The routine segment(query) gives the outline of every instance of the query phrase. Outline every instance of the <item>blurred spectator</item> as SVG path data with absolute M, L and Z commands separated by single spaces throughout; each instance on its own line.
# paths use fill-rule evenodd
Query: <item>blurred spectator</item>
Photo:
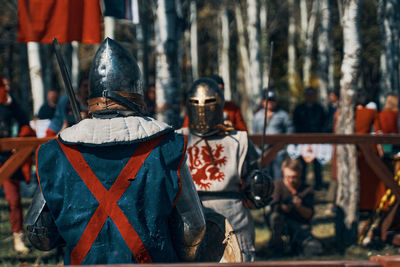
M 40 108 L 37 116 L 34 120 L 30 122 L 31 127 L 36 131 L 36 136 L 39 138 L 46 137 L 46 132 L 54 115 L 59 98 L 59 93 L 56 89 L 52 89 L 47 92 L 46 97 L 46 101 Z
M 148 113 L 148 116 L 155 118 L 156 114 L 156 88 L 154 84 L 151 84 L 148 88 L 145 99 L 146 104 Z
M 383 109 L 379 114 L 379 120 L 381 124 L 383 134 L 398 134 L 398 104 L 399 100 L 397 94 L 392 93 L 387 95 Z M 394 146 L 390 144 L 383 144 L 382 146 L 385 154 L 393 155 L 399 151 L 399 146 Z
M 324 132 L 324 128 L 325 122 L 326 117 L 325 112 L 321 104 L 317 102 L 317 94 L 316 90 L 312 87 L 308 87 L 305 92 L 305 101 L 296 107 L 293 116 L 293 120 L 295 127 L 296 133 L 317 133 Z
M 370 101 L 364 106 L 369 109 L 378 110 L 377 104 L 375 102 L 371 101 Z M 371 128 L 370 133 L 375 133 L 374 124 Z
M 275 92 L 272 90 L 268 92 L 267 122 L 267 127 L 265 131 L 266 134 L 279 134 L 294 133 L 294 127 L 292 122 L 289 118 L 288 113 L 277 106 L 277 101 Z M 270 174 L 273 179 L 282 179 L 282 171 L 281 166 L 286 157 L 286 153 L 284 149 L 279 151 L 273 161 L 267 167 Z M 253 133 L 258 134 L 262 134 L 264 129 L 265 112 L 266 98 L 267 91 L 265 88 L 263 92 L 262 108 L 254 115 L 253 128 Z
M 358 165 L 360 177 L 360 200 L 359 209 L 362 210 L 372 211 L 378 207 L 381 198 L 385 192 L 385 186 L 375 174 L 360 152 L 358 154 Z M 368 101 L 365 93 L 361 92 L 357 95 L 357 102 L 355 114 L 355 134 L 370 134 L 373 128 L 376 134 L 382 133 L 380 124 L 378 111 L 375 109 L 366 108 Z M 381 146 L 371 146 L 374 151 L 379 153 L 382 157 L 383 153 Z
M 296 107 L 293 114 L 293 120 L 295 127 L 296 133 L 320 133 L 325 131 L 325 125 L 326 117 L 325 112 L 321 104 L 317 102 L 317 95 L 316 90 L 312 87 L 308 87 L 305 92 L 305 101 Z M 315 184 L 315 190 L 319 190 L 322 189 L 322 170 L 321 165 L 317 159 L 312 159 L 308 163 L 302 156 L 300 159 L 302 166 L 302 173 L 301 178 L 303 182 L 305 182 L 307 171 L 307 164 L 312 162 L 313 166 Z
M 30 181 L 30 173 L 32 161 L 30 157 L 23 165 L 11 178 L 4 181 L 2 185 L 4 190 L 5 197 L 9 205 L 9 219 L 14 242 L 14 248 L 16 251 L 24 254 L 30 252 L 23 242 L 23 235 L 22 220 L 23 222 L 22 208 L 19 184 L 21 180 Z M 0 77 L 0 138 L 4 138 L 11 137 L 11 130 L 13 122 L 17 122 L 19 127 L 19 136 L 35 136 L 35 132 L 29 127 L 29 123 L 28 116 L 23 111 L 10 92 L 10 85 L 8 79 Z M 12 152 L 0 152 L 0 166 L 12 155 Z
M 369 109 L 377 110 L 377 104 L 375 102 L 371 101 L 369 102 L 364 106 Z
M 373 128 L 375 133 L 382 133 L 381 124 L 379 120 L 379 115 L 378 111 L 374 108 L 367 108 L 367 97 L 360 92 L 357 96 L 356 104 L 355 121 L 355 130 L 356 134 L 365 134 L 370 133 Z
M 327 116 L 326 130 L 327 132 L 332 133 L 334 132 L 334 116 L 339 104 L 339 97 L 338 92 L 334 91 L 331 91 L 329 94 L 328 98 L 329 100 Z
M 58 101 L 59 97 L 59 93 L 57 90 L 53 89 L 52 89 L 47 92 L 46 98 L 47 102 L 43 104 L 39 110 L 38 115 L 38 119 L 52 119 L 54 115 Z
M 237 130 L 242 131 L 247 131 L 247 127 L 243 119 L 240 109 L 236 104 L 231 101 L 225 101 L 224 110 L 223 108 L 224 116 L 224 124 L 225 124 L 232 127 Z M 214 74 L 215 75 L 210 76 L 210 78 L 217 82 L 218 85 L 220 89 L 224 92 L 224 82 L 222 78 L 218 75 Z M 183 123 L 182 128 L 188 127 L 188 117 L 186 114 L 186 116 Z
M 63 129 L 72 125 L 76 123 L 73 116 L 68 95 L 64 95 L 60 97 L 60 98 L 56 107 L 56 110 L 45 135 L 49 136 L 54 136 Z M 87 102 L 89 90 L 88 78 L 85 76 L 80 79 L 79 85 L 78 92 L 76 96 L 77 101 L 80 108 L 82 120 L 88 116 L 88 109 Z
M 302 167 L 298 160 L 289 158 L 282 163 L 283 179 L 275 181 L 275 187 L 271 203 L 271 212 L 268 219 L 271 232 L 271 238 L 268 245 L 272 252 L 280 254 L 284 251 L 308 255 L 314 255 L 322 252 L 322 245 L 311 235 L 311 219 L 314 213 L 313 204 L 314 195 L 312 187 L 309 186 L 302 182 L 300 176 Z M 289 238 L 289 248 L 286 248 L 282 236 L 285 235 Z
M 383 134 L 387 134 L 394 133 L 398 133 L 398 126 L 397 122 L 398 112 L 398 101 L 399 103 L 398 95 L 392 93 L 387 95 L 383 109 L 379 114 L 379 120 L 381 124 Z

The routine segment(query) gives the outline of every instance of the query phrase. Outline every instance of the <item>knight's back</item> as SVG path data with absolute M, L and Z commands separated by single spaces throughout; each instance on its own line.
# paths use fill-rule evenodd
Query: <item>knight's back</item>
M 184 146 L 183 137 L 170 132 L 145 142 L 126 145 L 105 146 L 100 148 L 83 145 L 65 145 L 58 140 L 54 140 L 42 146 L 38 152 L 38 175 L 43 195 L 52 214 L 61 236 L 66 243 L 66 264 L 86 263 L 90 264 L 111 263 L 144 262 L 139 259 L 155 261 L 176 262 L 177 258 L 170 239 L 168 220 L 180 192 L 180 183 L 177 171 L 184 154 Z M 85 256 L 78 257 L 82 250 L 90 249 Z M 143 212 L 150 213 L 151 217 L 144 220 Z M 87 247 L 82 249 L 85 243 Z
M 60 240 L 66 244 L 64 264 L 111 264 L 165 262 L 176 262 L 196 256 L 198 246 L 203 236 L 204 217 L 201 211 L 198 199 L 191 202 L 192 208 L 185 216 L 176 211 L 175 206 L 189 201 L 179 200 L 181 195 L 194 195 L 193 183 L 188 185 L 186 176 L 180 173 L 184 163 L 186 148 L 186 142 L 183 135 L 175 133 L 170 126 L 146 116 L 146 112 L 141 85 L 141 75 L 136 63 L 120 45 L 110 39 L 106 39 L 100 47 L 92 63 L 89 79 L 90 96 L 88 101 L 89 111 L 93 118 L 84 120 L 62 131 L 57 138 L 39 147 L 37 154 L 37 173 L 45 208 L 38 212 L 31 211 L 30 239 L 34 245 L 48 250 Z M 189 228 L 176 240 L 184 240 L 190 249 L 174 243 L 172 230 L 179 226 L 169 224 L 173 216 L 186 221 Z M 48 236 L 42 237 L 35 234 L 40 227 L 47 229 Z M 46 212 L 50 212 L 50 217 L 54 222 L 43 220 Z M 190 225 L 190 219 L 196 220 Z M 188 235 L 194 240 L 187 240 Z M 36 198 L 32 202 L 40 202 Z

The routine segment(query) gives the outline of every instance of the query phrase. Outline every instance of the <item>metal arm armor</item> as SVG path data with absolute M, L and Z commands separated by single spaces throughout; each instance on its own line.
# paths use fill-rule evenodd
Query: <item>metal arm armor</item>
M 52 249 L 58 245 L 62 244 L 63 241 L 59 234 L 53 218 L 46 204 L 46 202 L 40 189 L 38 188 L 34 196 L 26 218 L 27 230 L 27 234 L 28 238 L 33 246 L 38 249 L 47 251 Z
M 206 229 L 205 219 L 200 201 L 197 193 L 189 170 L 185 163 L 180 170 L 182 187 L 180 198 L 178 200 L 176 206 L 176 212 L 173 213 L 172 223 L 170 223 L 170 228 L 172 228 L 174 246 L 179 256 L 182 261 L 192 261 L 196 260 Z

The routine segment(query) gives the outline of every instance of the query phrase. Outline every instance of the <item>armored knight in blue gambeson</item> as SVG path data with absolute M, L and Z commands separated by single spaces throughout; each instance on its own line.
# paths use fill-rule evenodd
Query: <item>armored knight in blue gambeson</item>
M 37 152 L 37 175 L 40 186 L 28 214 L 28 236 L 34 246 L 43 250 L 48 250 L 60 244 L 66 244 L 64 264 L 110 264 L 189 261 L 195 260 L 205 231 L 205 220 L 191 175 L 185 162 L 186 141 L 183 135 L 175 133 L 170 126 L 146 116 L 140 70 L 133 58 L 116 42 L 107 38 L 101 45 L 92 63 L 89 78 L 90 87 L 89 110 L 92 117 L 62 131 L 57 138 L 40 146 Z

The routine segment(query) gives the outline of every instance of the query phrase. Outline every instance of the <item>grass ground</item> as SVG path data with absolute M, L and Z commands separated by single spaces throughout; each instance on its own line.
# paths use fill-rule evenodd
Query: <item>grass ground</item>
M 0 200 L 0 265 L 4 266 L 17 265 L 40 265 L 44 264 L 53 265 L 62 265 L 62 256 L 57 254 L 57 250 L 45 252 L 34 249 L 30 244 L 28 240 L 25 240 L 26 245 L 31 249 L 30 253 L 26 255 L 19 254 L 14 251 L 13 246 L 13 240 L 10 228 L 8 217 L 8 207 L 6 202 L 3 196 Z M 24 207 L 24 214 L 26 214 L 28 208 L 30 203 L 30 199 L 24 198 L 22 202 Z
M 267 244 L 270 237 L 270 231 L 266 226 L 264 220 L 264 214 L 263 210 L 258 210 L 252 211 L 256 226 L 256 261 L 269 260 L 343 260 L 368 260 L 369 257 L 375 255 L 391 255 L 400 254 L 400 248 L 387 245 L 378 250 L 369 249 L 357 246 L 353 246 L 347 249 L 344 254 L 339 254 L 335 248 L 335 234 L 333 218 L 333 214 L 329 212 L 329 208 L 330 200 L 326 198 L 329 194 L 327 189 L 316 192 L 315 215 L 312 222 L 312 232 L 314 236 L 320 240 L 324 247 L 324 251 L 322 255 L 313 257 L 289 256 L 278 258 L 268 253 Z M 17 265 L 63 265 L 63 252 L 60 250 L 54 250 L 46 252 L 38 251 L 31 246 L 26 239 L 26 243 L 32 251 L 27 255 L 20 255 L 13 250 L 13 243 L 8 220 L 8 212 L 7 203 L 0 194 L 0 265 L 4 266 Z M 30 203 L 30 198 L 23 198 L 24 212 L 26 213 Z M 329 170 L 325 170 L 324 177 L 325 182 L 329 183 Z M 312 184 L 312 178 L 309 177 L 309 183 Z

